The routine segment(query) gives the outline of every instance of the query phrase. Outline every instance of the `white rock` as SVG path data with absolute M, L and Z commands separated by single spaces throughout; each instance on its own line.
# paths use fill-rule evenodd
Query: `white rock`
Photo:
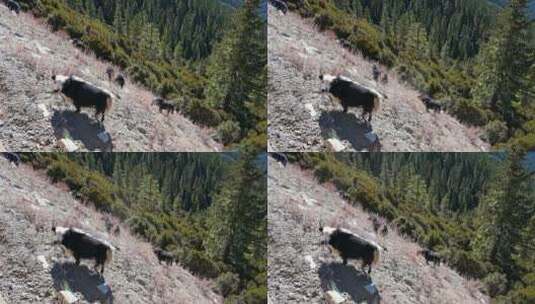
M 38 53 L 44 54 L 42 55 L 49 54 L 51 52 L 49 48 L 43 46 L 37 42 L 34 42 L 35 44 L 36 49 L 40 52 Z
M 305 257 L 305 261 L 307 261 L 308 262 L 311 269 L 311 270 L 315 270 L 317 266 L 312 257 L 313 256 L 308 255 L 306 256 Z
M 7 304 L 4 300 L 0 294 L 0 304 Z
M 74 152 L 78 150 L 79 148 L 72 140 L 64 138 L 65 139 L 61 139 L 58 143 L 59 147 L 66 152 Z
M 35 199 L 40 206 L 44 207 L 48 205 L 49 205 L 50 201 L 47 199 L 43 198 L 39 196 L 35 196 Z
M 327 140 L 327 142 L 331 151 L 338 152 L 342 151 L 345 149 L 345 145 L 339 140 L 334 138 L 331 138 Z
M 78 298 L 72 293 L 69 291 L 63 290 L 58 293 L 58 300 L 59 304 L 72 304 L 78 302 Z
M 46 262 L 46 258 L 42 255 L 41 255 L 37 257 L 37 259 L 42 265 L 45 270 L 48 270 L 49 269 L 49 265 L 47 261 Z
M 109 142 L 111 138 L 110 134 L 106 131 L 100 133 L 96 136 L 104 143 L 108 143 Z
M 317 115 L 317 113 L 314 108 L 312 104 L 311 103 L 307 103 L 306 105 L 305 103 L 305 107 L 309 112 L 310 114 L 314 119 Z
M 42 113 L 45 118 L 49 117 L 50 116 L 50 112 L 48 110 L 46 105 L 44 104 L 40 104 L 38 105 L 39 111 L 40 109 Z
M 341 304 L 346 302 L 345 298 L 342 295 L 336 291 L 330 290 L 325 294 L 326 302 L 329 304 Z

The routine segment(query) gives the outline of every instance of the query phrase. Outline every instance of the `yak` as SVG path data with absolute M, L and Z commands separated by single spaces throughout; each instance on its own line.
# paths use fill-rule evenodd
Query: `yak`
M 118 74 L 119 75 L 115 78 L 115 82 L 121 87 L 121 90 L 125 85 L 126 83 L 125 78 L 122 74 Z
M 2 154 L 9 162 L 13 164 L 17 167 L 20 165 L 21 160 L 19 155 L 17 154 L 19 153 L 7 152 L 2 152 Z
M 368 265 L 368 274 L 371 273 L 372 265 L 378 265 L 380 257 L 380 252 L 386 250 L 372 241 L 363 238 L 345 229 L 321 226 L 319 231 L 327 236 L 327 240 L 322 242 L 324 244 L 328 244 L 342 259 L 345 266 L 349 259 L 362 260 L 362 271 Z
M 420 95 L 419 97 L 426 107 L 426 109 L 427 111 L 432 110 L 436 112 L 441 112 L 442 110 L 442 105 L 436 100 L 435 100 L 428 95 Z
M 112 67 L 108 67 L 106 70 L 106 74 L 108 75 L 108 80 L 111 82 L 113 78 L 114 73 L 114 69 Z
M 79 229 L 54 226 L 51 230 L 56 234 L 57 239 L 54 243 L 63 246 L 67 253 L 75 258 L 77 267 L 82 259 L 91 259 L 96 261 L 94 268 L 98 273 L 98 267 L 101 266 L 100 272 L 101 276 L 104 272 L 105 265 L 110 263 L 113 256 L 113 252 L 117 249 L 106 241 L 101 240 Z
M 160 248 L 156 248 L 155 247 L 154 252 L 156 255 L 160 264 L 161 264 L 162 261 L 168 265 L 172 265 L 175 260 L 175 259 L 172 253 L 168 251 L 166 251 Z
M 76 112 L 79 113 L 81 108 L 88 107 L 95 108 L 95 116 L 98 120 L 98 116 L 101 115 L 101 122 L 103 122 L 105 118 L 105 114 L 111 109 L 113 101 L 113 94 L 94 85 L 89 83 L 82 79 L 72 75 L 68 77 L 61 75 L 53 75 L 52 78 L 59 86 L 54 92 L 59 92 L 66 98 L 72 102 L 76 108 Z
M 270 153 L 270 156 L 277 161 L 284 167 L 286 167 L 288 160 L 287 156 L 283 153 L 277 152 L 274 152 Z
M 176 106 L 172 103 L 159 97 L 153 100 L 152 105 L 156 105 L 159 107 L 159 111 L 161 114 L 162 110 L 167 110 L 167 114 L 172 113 L 173 115 L 176 110 Z
M 372 68 L 372 72 L 373 78 L 375 81 L 378 81 L 381 75 L 381 72 L 377 65 L 374 64 Z
M 285 0 L 269 0 L 269 2 L 272 6 L 280 11 L 284 14 L 286 14 L 288 10 L 288 6 Z
M 336 98 L 339 99 L 342 105 L 344 113 L 347 113 L 349 107 L 363 107 L 362 119 L 368 114 L 368 122 L 371 122 L 372 118 L 372 113 L 379 111 L 381 100 L 383 99 L 387 99 L 387 97 L 370 88 L 365 87 L 349 79 L 342 76 L 334 76 L 326 74 L 319 76 L 320 80 L 328 82 L 328 87 L 322 89 L 322 92 L 327 92 Z
M 425 249 L 418 251 L 418 254 L 422 255 L 425 259 L 426 260 L 426 264 L 429 264 L 429 261 L 433 262 L 433 265 L 437 266 L 436 265 L 440 266 L 442 259 L 441 255 L 436 252 L 429 249 Z
M 21 7 L 19 3 L 13 0 L 7 0 L 5 1 L 7 6 L 10 10 L 16 12 L 14 13 L 19 14 L 21 9 Z

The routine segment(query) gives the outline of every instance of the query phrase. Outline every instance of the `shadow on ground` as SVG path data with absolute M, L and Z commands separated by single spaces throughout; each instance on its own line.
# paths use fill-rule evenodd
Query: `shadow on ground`
M 322 264 L 318 272 L 320 277 L 322 290 L 326 292 L 330 290 L 335 290 L 342 294 L 347 293 L 355 303 L 360 303 L 364 302 L 371 304 L 380 304 L 380 295 L 378 290 L 369 276 L 365 272 L 357 271 L 353 265 L 344 265 L 341 263 L 329 263 L 327 264 Z
M 97 287 L 105 283 L 104 278 L 98 273 L 88 268 L 87 266 L 83 265 L 78 266 L 73 263 L 55 263 L 50 272 L 54 282 L 54 287 L 57 291 L 68 290 L 74 293 L 80 293 L 87 302 L 93 303 L 95 302 L 111 304 L 113 303 L 113 294 L 110 288 L 106 296 Z
M 75 111 L 67 110 L 63 110 L 61 111 L 55 111 L 52 120 L 52 124 L 56 138 L 60 139 L 67 137 L 75 141 L 81 141 L 87 150 L 93 151 L 98 150 L 107 152 L 111 152 L 113 149 L 113 140 L 110 135 L 108 142 L 103 142 L 97 135 L 106 132 L 105 126 L 97 120 L 88 116 L 86 113 L 76 113 Z
M 323 137 L 327 139 L 335 137 L 341 140 L 348 140 L 355 150 L 360 151 L 369 148 L 370 142 L 365 135 L 368 133 L 372 132 L 372 129 L 366 121 L 358 119 L 354 113 L 345 113 L 341 111 L 330 111 L 322 113 L 319 119 L 319 123 Z

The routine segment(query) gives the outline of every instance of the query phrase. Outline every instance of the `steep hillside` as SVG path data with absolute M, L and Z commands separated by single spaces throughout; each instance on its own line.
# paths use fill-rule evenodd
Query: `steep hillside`
M 54 303 L 58 290 L 69 290 L 79 298 L 81 303 L 185 303 L 221 303 L 222 299 L 212 291 L 212 282 L 196 278 L 179 266 L 161 266 L 152 252 L 151 246 L 135 237 L 121 224 L 119 234 L 112 234 L 105 228 L 107 223 L 118 223 L 115 219 L 95 211 L 73 198 L 65 186 L 53 186 L 46 177 L 24 165 L 17 168 L 0 157 L 0 249 L 0 266 L 2 270 L 0 284 L 0 302 L 15 303 Z M 112 263 L 105 269 L 104 279 L 92 272 L 93 262 L 84 260 L 81 267 L 75 267 L 72 258 L 65 257 L 60 248 L 52 245 L 54 238 L 50 228 L 53 223 L 65 226 L 74 225 L 109 241 L 121 250 L 115 252 Z M 97 287 L 105 282 L 111 289 L 111 295 L 106 299 Z
M 269 6 L 268 34 L 269 38 L 269 103 L 268 112 L 270 149 L 274 151 L 322 151 L 333 145 L 337 151 L 358 151 L 365 150 L 369 144 L 365 134 L 372 131 L 377 134 L 382 145 L 382 151 L 485 151 L 489 149 L 489 145 L 480 139 L 480 129 L 464 126 L 448 114 L 428 112 L 418 97 L 420 93 L 401 80 L 393 73 L 389 72 L 389 84 L 375 83 L 372 79 L 371 71 L 373 63 L 356 54 L 348 51 L 341 47 L 333 34 L 328 32 L 320 33 L 310 20 L 305 20 L 293 13 L 283 15 Z M 319 94 L 321 83 L 317 76 L 321 73 L 342 74 L 354 80 L 374 88 L 388 96 L 375 116 L 370 127 L 360 119 L 360 109 L 353 109 L 347 114 L 342 113 L 342 107 L 325 95 Z
M 58 149 L 58 141 L 64 138 L 69 138 L 77 145 L 79 150 L 148 151 L 218 151 L 222 147 L 212 139 L 213 131 L 199 127 L 180 115 L 167 115 L 158 113 L 157 107 L 150 106 L 154 95 L 127 80 L 127 85 L 123 90 L 107 81 L 105 73 L 108 64 L 96 60 L 93 55 L 82 52 L 71 44 L 66 35 L 59 33 L 52 34 L 47 26 L 24 12 L 17 16 L 10 12 L 4 5 L 0 5 L 0 96 L 0 143 L 6 150 L 23 151 L 49 151 Z M 98 124 L 91 109 L 84 109 L 81 114 L 76 114 L 72 105 L 62 100 L 59 95 L 51 93 L 54 88 L 51 78 L 52 74 L 70 74 L 74 74 L 111 91 L 121 96 L 121 99 L 115 102 L 103 126 Z M 103 132 L 108 132 L 108 140 Z
M 346 203 L 338 194 L 333 185 L 319 185 L 310 172 L 304 171 L 293 165 L 283 168 L 270 158 L 268 183 L 269 193 L 268 213 L 270 246 L 268 271 L 269 297 L 271 303 L 324 303 L 325 291 L 336 290 L 340 294 L 346 293 L 347 303 L 379 303 L 379 298 L 372 295 L 374 288 L 378 288 L 381 303 L 489 303 L 489 299 L 478 291 L 480 283 L 468 280 L 444 265 L 434 267 L 426 264 L 424 259 L 418 255 L 419 246 L 403 237 L 391 227 L 387 236 L 382 237 L 374 233 L 367 213 Z M 318 228 L 321 221 L 326 225 L 343 227 L 377 242 L 388 250 L 381 258 L 379 266 L 373 269 L 370 279 L 360 271 L 360 264 L 342 266 L 340 258 L 332 257 L 327 248 L 319 245 L 321 238 Z

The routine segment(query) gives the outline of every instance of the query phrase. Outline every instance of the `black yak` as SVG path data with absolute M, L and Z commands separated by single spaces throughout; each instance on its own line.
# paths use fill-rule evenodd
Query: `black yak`
M 125 78 L 122 74 L 117 74 L 119 75 L 115 78 L 115 82 L 122 88 L 124 87 L 126 83 Z
M 386 250 L 372 241 L 363 238 L 345 229 L 329 227 L 320 227 L 320 232 L 327 235 L 327 240 L 321 243 L 328 244 L 343 260 L 344 265 L 346 265 L 349 259 L 362 260 L 362 267 L 363 271 L 366 266 L 368 266 L 368 273 L 371 273 L 372 265 L 377 265 L 380 258 L 380 251 Z
M 269 0 L 269 2 L 272 6 L 285 14 L 287 13 L 288 9 L 288 7 L 286 1 L 282 0 Z
M 172 113 L 173 115 L 176 110 L 176 106 L 172 103 L 163 99 L 164 98 L 155 98 L 152 103 L 152 105 L 156 105 L 159 107 L 159 111 L 161 114 L 162 110 L 167 110 L 167 114 Z
M 20 156 L 17 154 L 19 153 L 7 152 L 3 152 L 2 154 L 4 157 L 5 158 L 16 166 L 18 167 L 21 161 Z
M 283 153 L 276 152 L 272 152 L 271 154 L 270 152 L 271 157 L 277 161 L 281 164 L 282 164 L 282 166 L 286 167 L 288 160 L 287 156 Z
M 62 96 L 72 101 L 72 102 L 76 108 L 76 112 L 79 113 L 81 108 L 88 107 L 96 108 L 95 116 L 98 120 L 98 115 L 101 114 L 101 121 L 103 122 L 107 111 L 111 109 L 113 100 L 112 93 L 97 87 L 89 83 L 84 80 L 72 75 L 69 77 L 61 75 L 55 75 L 51 77 L 59 86 L 54 92 L 60 92 Z
M 108 75 L 108 80 L 111 82 L 113 78 L 114 73 L 114 69 L 112 67 L 108 67 L 106 70 L 106 74 Z
M 433 99 L 428 95 L 420 95 L 419 97 L 426 107 L 426 109 L 427 111 L 432 110 L 436 112 L 438 112 L 442 111 L 442 105 L 437 101 Z
M 7 6 L 10 10 L 16 12 L 14 13 L 19 14 L 21 9 L 21 7 L 19 3 L 13 0 L 7 0 L 5 1 Z
M 59 244 L 63 246 L 66 251 L 75 258 L 77 267 L 79 265 L 81 259 L 91 259 L 96 261 L 94 268 L 98 273 L 98 267 L 101 266 L 100 272 L 101 276 L 104 272 L 104 266 L 112 261 L 113 251 L 117 249 L 107 242 L 94 237 L 84 231 L 74 228 L 59 227 L 53 226 L 52 231 L 56 234 L 57 238 L 55 244 Z
M 172 265 L 175 260 L 175 259 L 172 253 L 168 251 L 163 250 L 160 248 L 156 248 L 155 247 L 154 252 L 156 255 L 160 264 L 161 264 L 162 261 L 168 265 Z
M 349 107 L 363 107 L 362 119 L 367 114 L 369 115 L 368 122 L 371 122 L 372 118 L 372 113 L 379 110 L 381 99 L 386 99 L 387 97 L 370 88 L 368 88 L 356 83 L 351 80 L 341 76 L 334 76 L 325 74 L 319 76 L 320 80 L 325 81 L 329 84 L 328 88 L 322 89 L 322 92 L 328 92 L 333 96 L 340 100 L 344 113 L 347 113 Z
M 373 78 L 375 81 L 378 81 L 380 77 L 381 73 L 381 72 L 377 65 L 374 64 L 372 68 L 372 72 Z
M 425 249 L 418 251 L 418 254 L 422 255 L 425 259 L 426 260 L 426 264 L 429 264 L 429 261 L 433 262 L 433 265 L 440 265 L 442 259 L 441 255 L 436 252 L 429 249 Z
M 384 73 L 383 77 L 381 79 L 381 83 L 384 85 L 388 84 L 388 74 Z

